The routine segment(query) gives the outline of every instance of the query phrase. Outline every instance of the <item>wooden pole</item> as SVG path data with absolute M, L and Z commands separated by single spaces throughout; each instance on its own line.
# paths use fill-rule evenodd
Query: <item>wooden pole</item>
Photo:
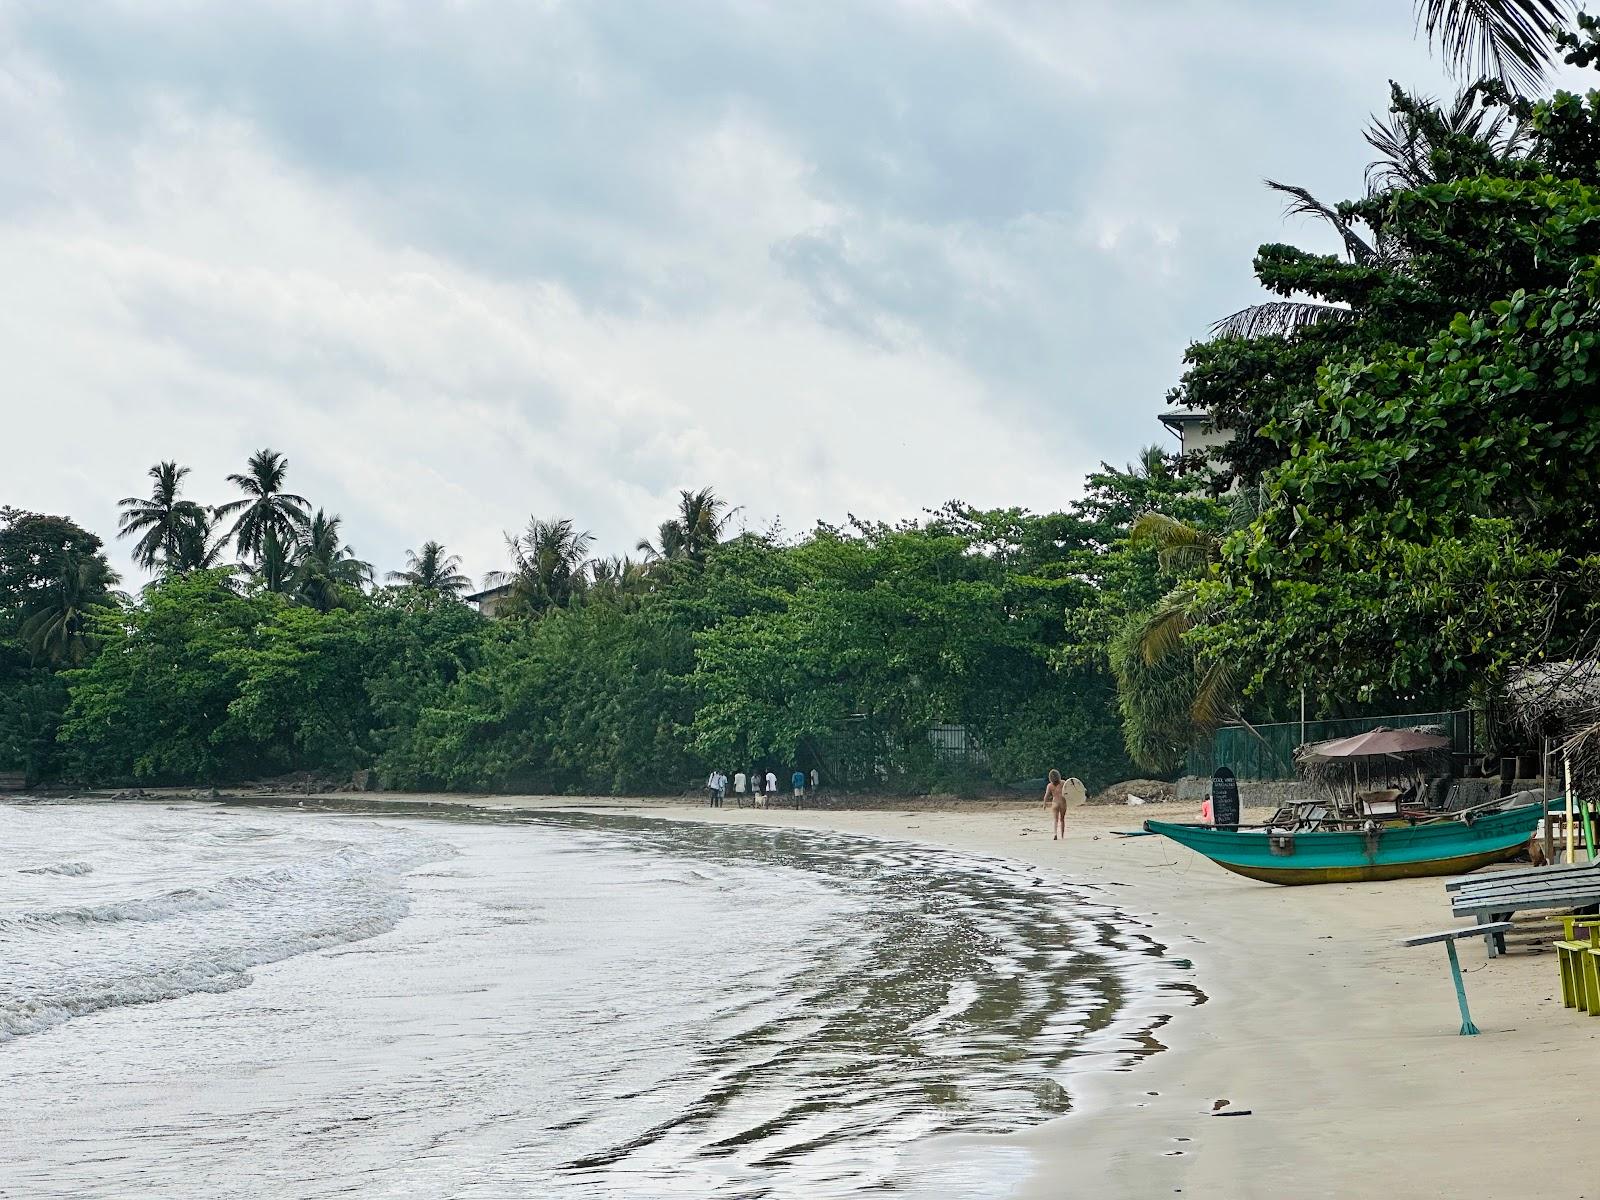
M 1547 803 L 1544 809 L 1542 825 L 1543 831 L 1544 861 L 1546 865 L 1553 863 L 1552 824 Z M 1548 789 L 1551 770 L 1549 738 L 1544 738 L 1542 747 L 1543 751 L 1541 764 L 1544 783 Z
M 1570 763 L 1570 755 L 1565 745 L 1562 752 L 1563 766 L 1563 778 L 1566 802 L 1565 855 L 1564 861 L 1569 864 L 1574 862 L 1574 793 Z

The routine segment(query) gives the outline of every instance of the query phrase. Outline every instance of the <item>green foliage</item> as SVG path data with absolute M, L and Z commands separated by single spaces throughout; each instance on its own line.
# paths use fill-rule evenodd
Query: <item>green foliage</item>
M 1260 486 L 1259 512 L 1224 538 L 1219 556 L 1188 593 L 1184 641 L 1201 669 L 1228 668 L 1257 706 L 1299 685 L 1328 705 L 1441 708 L 1492 696 L 1510 668 L 1526 661 L 1587 651 L 1596 617 L 1600 523 L 1595 452 L 1600 438 L 1600 93 L 1524 102 L 1489 84 L 1447 111 L 1396 90 L 1386 137 L 1368 137 L 1391 157 L 1368 196 L 1327 210 L 1371 232 L 1372 257 L 1350 260 L 1266 245 L 1256 260 L 1259 279 L 1271 291 L 1345 305 L 1343 318 L 1261 337 L 1223 337 L 1193 348 L 1178 400 L 1211 408 L 1238 435 L 1222 456 L 1223 476 Z M 1124 653 L 1129 680 L 1154 663 Z
M 125 613 L 101 615 L 94 624 L 103 649 L 87 667 L 69 674 L 71 699 L 60 734 L 70 774 L 89 780 L 213 781 L 254 771 L 260 763 L 256 751 L 228 710 L 241 693 L 245 674 L 235 652 L 250 647 L 260 626 L 270 620 L 277 603 L 273 597 L 245 598 L 231 592 L 221 571 L 174 577 L 148 590 L 142 602 Z
M 65 518 L 0 508 L 0 770 L 22 770 L 30 781 L 48 777 L 60 767 L 55 738 L 67 701 L 67 683 L 56 671 L 83 662 L 94 649 L 88 627 L 93 615 L 118 599 L 110 590 L 117 580 L 101 552 L 101 539 Z

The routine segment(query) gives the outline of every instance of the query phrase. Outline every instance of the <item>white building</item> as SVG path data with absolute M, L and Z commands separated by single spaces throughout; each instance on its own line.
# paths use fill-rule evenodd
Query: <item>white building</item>
M 1215 426 L 1208 413 L 1192 410 L 1174 410 L 1159 415 L 1158 420 L 1179 439 L 1181 454 L 1186 455 L 1224 445 L 1231 440 L 1231 433 L 1226 429 Z

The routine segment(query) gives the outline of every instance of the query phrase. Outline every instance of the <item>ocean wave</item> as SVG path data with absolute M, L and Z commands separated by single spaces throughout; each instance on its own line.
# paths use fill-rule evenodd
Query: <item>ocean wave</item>
M 88 863 L 79 861 L 71 861 L 30 868 L 20 868 L 18 873 L 33 875 L 82 876 L 89 874 L 93 871 L 93 867 Z
M 251 969 L 334 946 L 371 938 L 391 930 L 410 910 L 403 874 L 415 867 L 454 854 L 450 846 L 423 835 L 367 826 L 358 841 L 334 845 L 317 841 L 302 848 L 304 856 L 265 870 L 225 874 L 206 883 L 105 902 L 15 913 L 0 919 L 0 941 L 5 943 L 5 956 L 22 966 L 0 997 L 0 1042 L 40 1031 L 90 1013 L 204 993 L 220 993 L 248 985 Z

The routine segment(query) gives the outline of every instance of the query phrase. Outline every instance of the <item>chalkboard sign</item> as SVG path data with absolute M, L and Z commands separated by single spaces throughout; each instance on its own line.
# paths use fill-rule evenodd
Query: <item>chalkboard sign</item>
M 1224 766 L 1217 769 L 1212 777 L 1211 788 L 1213 823 L 1220 828 L 1236 828 L 1240 821 L 1240 799 L 1236 777 L 1229 767 Z

